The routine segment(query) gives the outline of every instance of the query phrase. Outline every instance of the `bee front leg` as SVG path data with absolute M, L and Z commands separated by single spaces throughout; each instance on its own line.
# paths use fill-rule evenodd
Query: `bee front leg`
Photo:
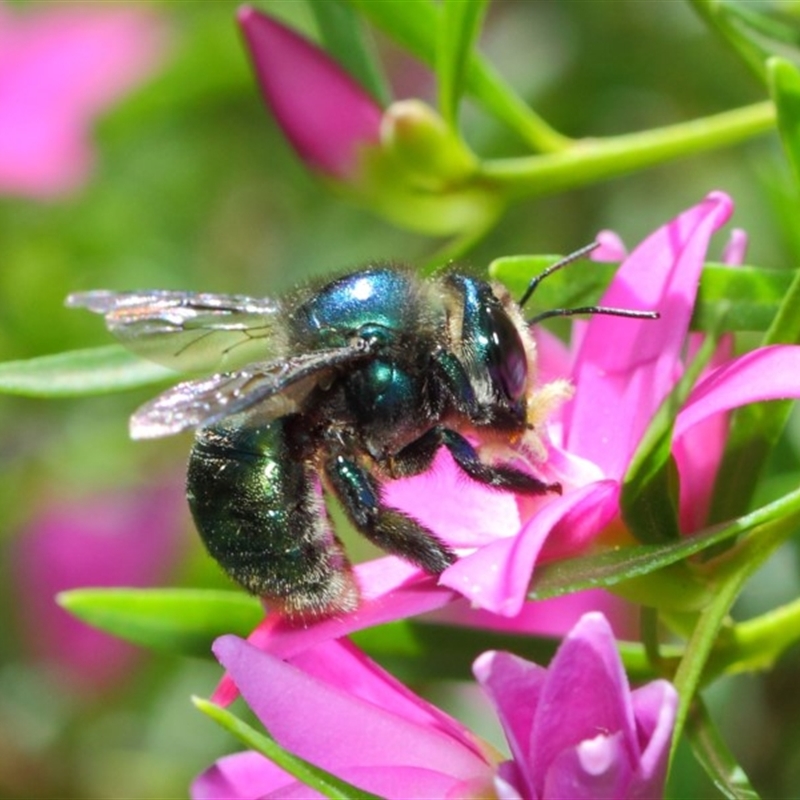
M 351 522 L 366 538 L 385 551 L 403 557 L 432 574 L 439 574 L 456 560 L 455 554 L 428 529 L 415 520 L 398 510 L 385 506 L 381 500 L 379 484 L 371 474 L 351 459 L 336 455 L 325 464 L 325 472 L 330 488 L 342 504 Z
M 455 431 L 445 428 L 437 428 L 441 443 L 447 448 L 460 468 L 471 478 L 481 483 L 494 487 L 524 494 L 542 495 L 550 492 L 561 494 L 562 488 L 558 483 L 548 484 L 523 471 L 500 465 L 491 465 L 481 461 L 478 452 L 467 439 Z

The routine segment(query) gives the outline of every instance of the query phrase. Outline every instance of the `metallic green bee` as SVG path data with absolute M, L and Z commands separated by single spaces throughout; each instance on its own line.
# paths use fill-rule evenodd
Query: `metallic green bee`
M 437 575 L 454 562 L 455 554 L 432 530 L 382 501 L 381 482 L 427 471 L 438 449 L 445 446 L 466 476 L 493 487 L 528 494 L 560 492 L 560 485 L 545 483 L 532 474 L 495 461 L 505 447 L 535 453 L 539 446 L 536 428 L 563 386 L 536 387 L 536 350 L 523 314 L 502 286 L 455 273 L 424 279 L 401 267 L 372 266 L 278 300 L 165 291 L 111 293 L 99 291 L 71 295 L 66 302 L 104 315 L 109 330 L 137 353 L 187 372 L 218 370 L 213 376 L 181 382 L 138 409 L 130 420 L 133 438 L 163 437 L 189 429 L 197 431 L 188 466 L 187 494 L 194 520 L 209 552 L 235 581 L 287 616 L 305 619 L 345 613 L 357 607 L 358 592 L 347 557 L 328 520 L 322 496 L 323 487 L 337 498 L 356 529 L 375 544 Z M 613 309 L 585 308 L 576 311 L 641 315 Z M 481 457 L 481 446 L 488 445 L 496 459 L 490 462 Z M 477 449 L 466 436 L 483 443 Z M 576 312 L 557 310 L 544 315 Z

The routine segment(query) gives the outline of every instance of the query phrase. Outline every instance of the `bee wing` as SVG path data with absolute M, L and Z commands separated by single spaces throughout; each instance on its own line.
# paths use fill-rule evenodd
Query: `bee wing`
M 222 295 L 171 291 L 113 292 L 101 290 L 72 294 L 65 299 L 67 307 L 82 307 L 104 316 L 108 330 L 136 354 L 179 371 L 200 372 L 215 369 L 231 369 L 256 361 L 262 361 L 281 352 L 283 346 L 281 330 L 277 323 L 280 304 L 274 300 L 254 298 L 241 295 Z
M 185 381 L 171 388 L 139 408 L 130 419 L 130 434 L 135 439 L 162 437 L 216 422 L 223 418 L 251 409 L 257 404 L 264 404 L 258 409 L 265 421 L 297 410 L 302 399 L 333 369 L 362 359 L 371 352 L 371 344 L 358 339 L 352 346 L 315 351 L 279 360 L 251 365 L 242 370 L 217 374 L 207 378 Z

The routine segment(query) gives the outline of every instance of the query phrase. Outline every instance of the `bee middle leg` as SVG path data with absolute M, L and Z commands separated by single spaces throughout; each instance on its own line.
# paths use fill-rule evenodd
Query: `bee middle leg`
M 401 556 L 432 574 L 439 574 L 456 561 L 456 557 L 452 550 L 427 528 L 401 511 L 385 506 L 380 497 L 380 487 L 376 479 L 366 470 L 354 461 L 342 456 L 335 456 L 325 464 L 325 473 L 331 489 L 342 504 L 351 522 L 366 538 L 385 551 Z

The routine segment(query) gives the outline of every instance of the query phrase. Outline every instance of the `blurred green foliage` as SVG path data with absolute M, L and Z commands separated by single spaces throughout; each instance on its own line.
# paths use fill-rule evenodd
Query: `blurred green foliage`
M 99 121 L 94 133 L 100 156 L 90 183 L 75 196 L 45 203 L 10 197 L 0 199 L 0 360 L 13 360 L 109 343 L 97 317 L 63 308 L 67 293 L 92 288 L 169 288 L 264 295 L 278 293 L 303 280 L 377 259 L 423 260 L 436 243 L 405 233 L 339 200 L 304 170 L 261 105 L 233 19 L 235 4 L 221 0 L 151 3 L 171 28 L 170 52 L 161 71 Z M 235 743 L 196 715 L 188 695 L 210 693 L 220 672 L 212 663 L 149 655 L 124 684 L 98 697 L 82 697 L 65 687 L 51 666 L 37 664 L 23 643 L 25 589 L 14 581 L 14 544 L 38 511 L 54 498 L 81 496 L 115 486 L 135 486 L 153 473 L 181 475 L 188 446 L 185 439 L 135 445 L 126 438 L 127 415 L 152 392 L 137 390 L 110 397 L 55 401 L 0 397 L 0 528 L 4 549 L 0 638 L 0 797 L 182 797 L 192 776 Z M 764 99 L 764 90 L 745 63 L 706 27 L 688 4 L 607 0 L 579 3 L 499 1 L 489 7 L 480 49 L 553 126 L 571 136 L 609 135 L 672 123 Z M 468 256 L 467 267 L 481 274 L 493 258 L 520 253 L 568 252 L 590 240 L 600 228 L 616 229 L 629 245 L 713 188 L 729 192 L 737 202 L 736 224 L 750 234 L 749 263 L 781 269 L 800 267 L 797 197 L 775 135 L 606 183 L 515 206 Z M 800 728 L 794 700 L 800 654 L 792 651 L 769 676 L 728 679 L 715 687 L 709 703 L 739 760 L 766 797 L 796 797 L 800 780 Z M 428 73 L 379 33 L 372 33 L 399 95 L 433 98 L 436 89 Z M 523 145 L 469 102 L 462 113 L 467 140 L 487 157 L 523 154 Z M 192 536 L 187 513 L 185 524 L 189 551 L 174 583 L 194 587 L 227 587 Z M 743 608 L 768 590 L 793 598 L 799 585 L 797 556 L 774 566 L 744 594 Z M 672 784 L 672 797 L 717 797 L 685 751 L 680 751 Z M 797 424 L 790 438 L 774 451 L 767 481 L 798 485 Z M 257 5 L 315 35 L 313 18 L 303 2 L 274 0 Z

